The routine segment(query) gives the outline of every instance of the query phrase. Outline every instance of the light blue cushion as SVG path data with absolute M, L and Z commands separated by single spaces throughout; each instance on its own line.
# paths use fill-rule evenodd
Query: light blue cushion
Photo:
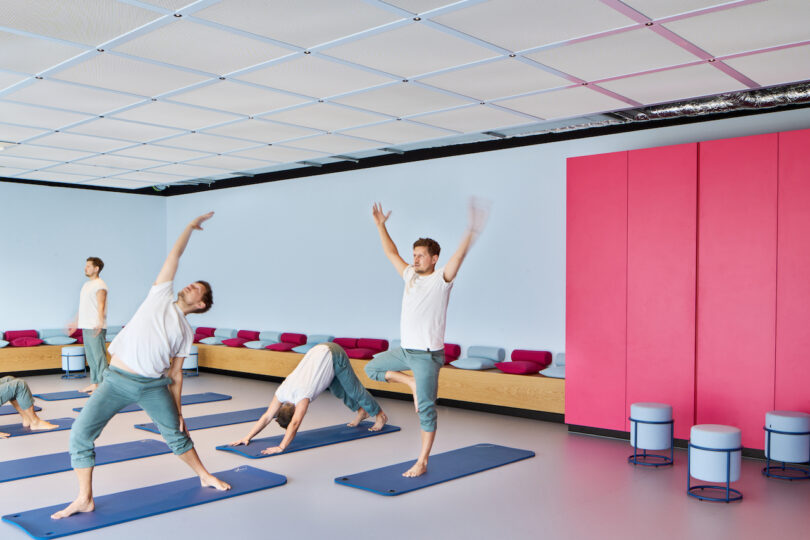
M 218 337 L 208 337 L 199 341 L 199 343 L 202 343 L 208 345 L 218 345 L 222 344 L 222 339 Z
M 48 338 L 58 336 L 63 336 L 68 337 L 65 329 L 44 329 L 38 331 L 39 338 L 45 340 Z
M 75 343 L 77 340 L 73 338 L 63 335 L 59 336 L 53 336 L 47 337 L 43 340 L 46 345 L 67 345 Z
M 262 331 L 259 335 L 259 340 L 266 342 L 269 344 L 278 343 L 281 341 L 281 337 L 282 332 L 270 331 Z
M 264 349 L 268 346 L 277 342 L 272 341 L 264 341 L 258 340 L 260 341 L 252 341 L 244 343 L 244 347 L 252 349 Z
M 307 344 L 315 344 L 329 342 L 333 341 L 335 338 L 335 336 L 329 335 L 320 335 L 315 334 L 307 336 Z
M 467 357 L 479 357 L 493 360 L 493 363 L 502 362 L 505 360 L 505 349 L 496 347 L 486 346 L 469 346 L 467 353 Z
M 221 328 L 217 328 L 214 333 L 214 337 L 217 337 L 221 339 L 228 339 L 237 337 L 238 330 L 233 329 Z
M 492 359 L 480 357 L 469 357 L 456 360 L 450 363 L 452 366 L 463 369 L 474 370 L 482 370 L 494 368 L 496 361 Z
M 539 372 L 542 375 L 550 378 L 565 379 L 565 366 L 552 366 L 548 368 Z
M 9 343 L 8 341 L 0 340 L 0 348 L 6 347 Z
M 320 343 L 306 343 L 306 344 L 295 347 L 290 351 L 294 352 L 304 354 L 306 353 L 314 347 Z

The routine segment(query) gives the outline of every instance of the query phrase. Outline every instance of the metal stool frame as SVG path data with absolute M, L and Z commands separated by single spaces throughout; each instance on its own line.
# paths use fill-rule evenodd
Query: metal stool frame
M 695 445 L 690 441 L 688 447 L 687 482 L 687 494 L 700 500 L 704 500 L 728 503 L 732 501 L 742 500 L 743 496 L 741 492 L 730 487 L 731 454 L 738 451 L 742 452 L 742 447 L 727 449 L 720 449 L 703 447 Z M 691 448 L 707 451 L 716 452 L 725 452 L 727 457 L 726 464 L 726 478 L 725 487 L 712 485 L 691 485 Z M 725 497 L 713 497 L 700 494 L 695 491 L 704 489 L 711 490 L 721 490 L 725 491 Z M 732 492 L 736 495 L 734 497 L 730 496 Z
M 633 427 L 634 431 L 634 438 L 635 444 L 633 444 L 634 452 L 631 456 L 628 456 L 628 462 L 634 465 L 638 465 L 656 467 L 673 465 L 674 461 L 674 420 L 662 421 L 653 421 L 639 420 L 629 417 L 630 422 L 635 422 Z M 670 424 L 670 457 L 664 455 L 656 454 L 648 454 L 646 449 L 642 449 L 643 452 L 640 456 L 637 451 L 638 440 L 638 423 L 657 425 Z M 647 459 L 656 460 L 661 460 L 660 462 L 646 461 Z
M 84 354 L 81 355 L 84 359 L 81 375 L 77 369 L 75 372 L 71 372 L 69 368 L 70 366 L 70 361 L 69 359 L 80 355 L 74 355 L 76 356 L 62 354 L 61 357 L 63 362 L 66 361 L 68 368 L 61 377 L 63 379 L 75 379 L 84 378 L 87 376 L 86 357 Z
M 780 467 L 771 467 L 771 460 L 768 456 L 772 453 L 770 451 L 771 445 L 771 433 L 795 436 L 803 436 L 810 435 L 810 432 L 788 432 L 771 429 L 764 425 L 763 428 L 766 432 L 766 449 L 765 453 L 766 467 L 762 469 L 762 474 L 767 477 L 781 479 L 792 480 L 805 480 L 810 479 L 810 470 L 798 467 L 788 467 L 784 461 Z M 771 472 L 773 468 L 786 474 L 779 474 Z M 787 474 L 787 471 L 794 471 L 801 474 Z M 810 463 L 810 454 L 807 462 Z

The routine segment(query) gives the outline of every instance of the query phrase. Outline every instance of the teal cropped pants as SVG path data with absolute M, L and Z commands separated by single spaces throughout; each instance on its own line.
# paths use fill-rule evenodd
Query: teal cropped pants
M 95 384 L 99 384 L 103 377 L 104 372 L 108 367 L 106 351 L 106 330 L 102 329 L 96 337 L 93 329 L 83 329 L 82 333 L 86 359 L 88 365 L 90 370 L 91 383 Z
M 71 428 L 69 448 L 72 468 L 87 468 L 95 465 L 94 443 L 110 419 L 122 408 L 135 402 L 142 407 L 156 425 L 167 444 L 176 455 L 182 455 L 193 447 L 193 443 L 187 433 L 179 430 L 179 419 L 176 405 L 168 386 L 172 380 L 165 377 L 156 379 L 139 376 L 110 366 L 99 386 L 92 394 Z
M 380 412 L 381 408 L 375 399 L 360 382 L 353 370 L 350 361 L 343 348 L 332 342 L 323 343 L 330 349 L 335 376 L 329 387 L 330 392 L 335 396 L 343 401 L 345 405 L 353 411 L 357 411 L 361 406 L 370 416 L 375 416 Z
M 30 389 L 25 381 L 11 376 L 0 377 L 0 405 L 9 401 L 16 400 L 19 407 L 24 410 L 33 407 L 33 398 Z

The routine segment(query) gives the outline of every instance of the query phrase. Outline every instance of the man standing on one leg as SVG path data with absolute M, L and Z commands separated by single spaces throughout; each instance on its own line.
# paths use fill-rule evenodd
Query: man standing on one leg
M 32 394 L 27 384 L 24 380 L 16 378 L 12 376 L 0 377 L 0 405 L 9 402 L 21 416 L 23 426 L 35 430 L 47 430 L 59 427 L 39 418 L 34 410 Z M 0 439 L 8 438 L 10 434 L 0 432 Z
M 233 442 L 231 446 L 246 445 L 275 418 L 280 426 L 286 430 L 284 438 L 278 446 L 264 449 L 262 454 L 276 454 L 284 451 L 293 440 L 311 402 L 327 388 L 349 408 L 357 413 L 355 419 L 347 425 L 353 428 L 371 415 L 375 417 L 375 422 L 368 431 L 380 431 L 387 422 L 387 417 L 380 407 L 378 403 L 362 385 L 353 371 L 348 357 L 342 347 L 334 343 L 328 342 L 317 345 L 308 351 L 295 369 L 282 383 L 277 389 L 273 399 L 264 415 L 258 420 L 248 435 L 241 440 Z
M 76 500 L 63 510 L 52 515 L 53 519 L 61 519 L 79 512 L 93 512 L 92 475 L 95 461 L 94 442 L 112 417 L 122 408 L 136 402 L 150 417 L 173 452 L 197 473 L 203 486 L 224 490 L 230 489 L 229 485 L 210 474 L 201 462 L 185 427 L 181 411 L 182 362 L 189 355 L 194 333 L 186 319 L 189 313 L 205 313 L 213 304 L 211 288 L 207 282 L 197 281 L 184 288 L 175 298 L 172 288 L 179 261 L 194 230 L 202 230 L 200 224 L 213 216 L 212 212 L 195 219 L 187 226 L 174 245 L 147 297 L 130 321 L 110 345 L 111 361 L 109 369 L 96 391 L 91 396 L 71 429 L 70 446 L 71 463 L 77 474 L 79 482 L 79 494 Z
M 430 238 L 420 238 L 413 245 L 413 265 L 409 265 L 403 260 L 388 233 L 385 224 L 392 212 L 384 213 L 379 203 L 373 206 L 373 215 L 385 253 L 405 282 L 401 313 L 401 347 L 378 355 L 366 365 L 365 370 L 369 378 L 382 382 L 404 383 L 411 388 L 422 431 L 422 442 L 420 454 L 416 462 L 403 476 L 410 477 L 420 476 L 427 471 L 428 460 L 435 437 L 437 413 L 435 409 L 439 370 L 444 363 L 444 339 L 446 312 L 453 281 L 470 247 L 479 233 L 486 217 L 485 212 L 471 201 L 469 226 L 457 250 L 443 268 L 435 268 L 440 252 L 440 245 Z M 410 370 L 412 375 L 402 373 Z
M 106 344 L 106 326 L 107 284 L 98 276 L 105 264 L 99 257 L 89 257 L 86 262 L 85 269 L 85 274 L 88 280 L 81 289 L 78 317 L 68 328 L 68 336 L 77 328 L 81 329 L 87 362 L 90 369 L 91 384 L 81 390 L 83 392 L 92 392 L 97 388 L 107 367 Z

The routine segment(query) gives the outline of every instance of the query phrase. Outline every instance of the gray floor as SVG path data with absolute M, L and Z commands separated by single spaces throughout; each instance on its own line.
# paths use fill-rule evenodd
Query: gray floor
M 569 434 L 563 425 L 444 407 L 439 410 L 440 426 L 434 451 L 441 452 L 484 441 L 533 450 L 538 457 L 397 497 L 386 497 L 334 484 L 332 478 L 415 458 L 419 443 L 418 423 L 411 403 L 397 400 L 381 400 L 391 422 L 402 427 L 402 432 L 260 460 L 250 460 L 214 450 L 214 446 L 238 439 L 249 431 L 250 423 L 191 432 L 197 448 L 208 469 L 215 472 L 248 463 L 289 477 L 285 486 L 86 533 L 83 538 L 149 539 L 220 538 L 436 538 L 702 538 L 807 538 L 810 527 L 810 482 L 767 481 L 760 473 L 762 462 L 744 459 L 742 480 L 734 485 L 744 493 L 744 501 L 730 504 L 701 502 L 685 496 L 685 451 L 676 451 L 676 467 L 658 470 L 634 468 L 624 461 L 630 452 L 627 442 Z M 98 467 L 95 473 L 96 496 L 189 477 L 191 472 L 174 456 L 166 455 Z M 186 417 L 262 406 L 268 402 L 277 384 L 205 374 L 186 380 L 184 393 L 215 391 L 235 396 L 231 401 L 187 406 Z M 71 501 L 77 486 L 72 471 L 0 484 L 0 515 Z M 6 460 L 67 450 L 68 431 L 0 440 L 0 459 Z M 312 405 L 301 429 L 311 429 L 349 420 L 352 414 L 327 392 Z M 144 412 L 117 415 L 98 441 L 98 445 L 154 437 L 131 426 L 148 420 Z M 81 388 L 86 380 L 64 381 L 54 375 L 27 378 L 35 393 Z M 84 400 L 39 403 L 47 419 L 75 415 L 71 409 Z M 0 522 L 0 538 L 7 540 L 29 538 L 15 527 Z M 262 436 L 281 433 L 275 423 Z M 5 416 L 0 424 L 12 423 L 17 416 Z

